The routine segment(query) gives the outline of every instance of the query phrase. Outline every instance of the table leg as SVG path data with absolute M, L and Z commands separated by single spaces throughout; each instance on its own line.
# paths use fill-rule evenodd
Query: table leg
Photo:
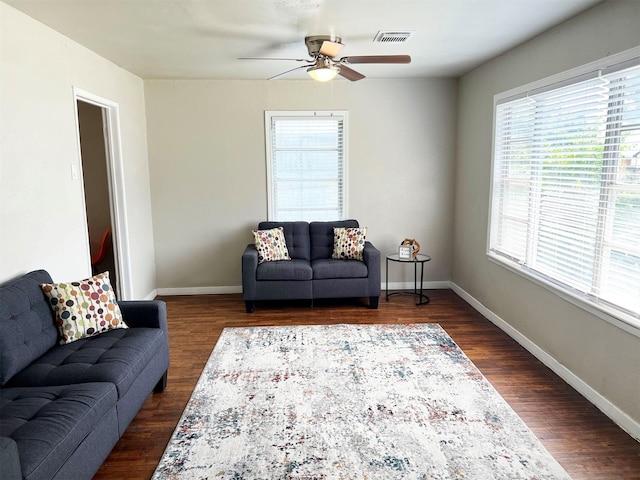
M 419 295 L 419 302 L 416 304 L 419 305 L 426 304 L 430 302 L 430 298 L 427 296 L 423 294 L 423 286 L 424 266 L 424 262 L 421 262 L 421 277 Z M 423 299 L 427 299 L 424 302 Z
M 388 303 L 389 297 L 388 280 L 389 260 L 390 259 L 386 258 L 386 276 L 385 287 L 386 285 L 385 292 L 385 299 Z

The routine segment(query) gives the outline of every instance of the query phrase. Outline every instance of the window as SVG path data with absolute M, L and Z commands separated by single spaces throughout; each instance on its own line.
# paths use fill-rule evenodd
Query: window
M 640 60 L 636 58 L 623 63 L 553 85 L 503 98 L 496 97 L 493 170 L 489 238 L 489 257 L 568 295 L 580 305 L 587 305 L 636 327 L 640 326 Z
M 269 219 L 276 221 L 320 221 L 343 220 L 346 216 L 347 112 L 272 112 L 266 111 L 265 115 Z

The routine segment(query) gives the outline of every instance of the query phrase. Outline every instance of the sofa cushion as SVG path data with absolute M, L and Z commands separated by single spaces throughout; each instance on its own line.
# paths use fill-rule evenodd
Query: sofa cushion
M 368 268 L 363 262 L 355 260 L 318 259 L 312 262 L 313 272 L 313 279 L 355 278 L 366 278 L 368 275 Z
M 309 261 L 310 257 L 309 223 L 305 222 L 267 222 L 259 222 L 258 229 L 262 230 L 283 227 L 287 247 L 289 254 L 292 259 L 301 259 Z
M 0 436 L 0 464 L 2 467 L 3 478 L 10 480 L 22 480 L 22 477 L 18 447 L 15 441 L 9 437 Z
M 315 260 L 321 258 L 331 258 L 333 252 L 334 242 L 334 227 L 351 228 L 360 227 L 357 220 L 352 219 L 351 220 L 324 222 L 312 222 L 309 224 L 310 244 L 311 244 L 310 255 L 311 260 Z
M 70 343 L 89 336 L 97 335 L 112 329 L 128 327 L 123 320 L 121 312 L 116 300 L 114 291 L 111 285 L 108 272 L 104 272 L 87 279 L 63 283 L 47 283 L 40 285 L 56 317 L 55 321 L 60 333 L 60 344 Z
M 367 227 L 350 228 L 334 227 L 334 246 L 332 254 L 332 259 L 340 259 L 347 260 L 347 259 L 363 261 L 363 253 L 366 237 Z
M 40 283 L 47 283 L 52 281 L 50 276 L 45 270 L 36 270 L 0 287 L 0 385 L 4 384 L 16 373 L 56 345 L 58 334 L 54 321 L 54 316 L 40 287 Z
M 127 392 L 131 385 L 159 349 L 166 348 L 164 333 L 161 329 L 149 328 L 114 329 L 93 337 L 89 337 L 64 345 L 57 345 L 16 375 L 6 385 L 10 387 L 21 387 L 63 385 L 91 382 L 109 382 L 115 384 L 120 399 Z
M 259 263 L 272 261 L 287 260 L 291 260 L 287 247 L 283 231 L 283 227 L 277 227 L 277 228 L 262 230 L 251 230 L 254 236 L 256 249 L 258 252 L 258 259 Z
M 109 412 L 115 412 L 117 397 L 115 387 L 108 383 L 88 383 L 76 385 L 23 388 L 4 388 L 0 390 L 0 436 L 11 438 L 17 445 L 23 477 L 29 479 L 52 478 L 89 433 L 90 434 Z
M 266 262 L 258 265 L 256 272 L 256 280 L 261 281 L 276 280 L 280 281 L 287 280 L 311 281 L 313 277 L 313 272 L 310 264 L 307 260 L 294 259 L 290 261 Z

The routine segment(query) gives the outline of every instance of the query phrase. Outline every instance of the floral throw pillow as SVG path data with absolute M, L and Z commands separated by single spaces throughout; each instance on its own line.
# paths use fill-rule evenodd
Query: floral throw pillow
M 124 322 L 111 285 L 108 272 L 104 272 L 88 279 L 66 283 L 41 284 L 41 287 L 47 298 L 56 316 L 55 321 L 60 333 L 60 344 L 66 344 L 90 336 L 97 335 L 112 329 L 123 328 L 129 328 Z
M 367 227 L 349 228 L 334 227 L 334 246 L 332 256 L 333 259 L 350 259 L 363 261 L 363 250 L 364 250 Z
M 255 245 L 258 252 L 259 263 L 281 260 L 291 260 L 285 240 L 284 231 L 283 226 L 266 230 L 252 230 L 255 240 Z

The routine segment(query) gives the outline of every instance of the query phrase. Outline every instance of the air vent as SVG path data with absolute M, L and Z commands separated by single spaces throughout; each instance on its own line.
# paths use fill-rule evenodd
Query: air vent
M 403 43 L 409 40 L 416 31 L 379 31 L 374 39 L 374 42 L 379 43 Z

